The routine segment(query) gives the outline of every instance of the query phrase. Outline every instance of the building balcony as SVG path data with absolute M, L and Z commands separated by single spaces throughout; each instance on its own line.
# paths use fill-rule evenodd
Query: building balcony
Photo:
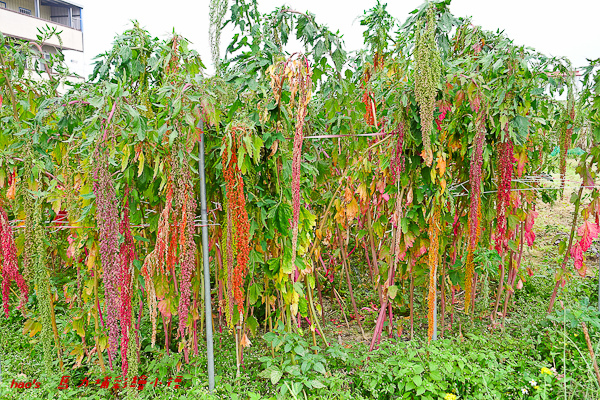
M 54 37 L 45 43 L 64 49 L 83 52 L 83 36 L 81 18 L 81 6 L 64 1 L 54 0 L 0 0 L 0 30 L 4 35 L 24 40 L 37 40 L 38 29 L 47 26 L 56 28 L 61 31 L 62 47 L 59 43 L 58 39 Z

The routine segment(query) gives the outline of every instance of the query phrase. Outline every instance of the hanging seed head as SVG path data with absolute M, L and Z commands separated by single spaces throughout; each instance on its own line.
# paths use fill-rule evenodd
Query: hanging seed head
M 428 264 L 430 272 L 429 277 L 428 306 L 428 338 L 431 342 L 433 335 L 436 295 L 437 273 L 437 269 L 439 257 L 439 236 L 441 229 L 441 207 L 434 202 L 434 210 L 429 222 L 428 233 L 430 244 L 428 251 Z
M 196 202 L 192 185 L 190 169 L 185 164 L 182 169 L 184 186 L 183 191 L 184 195 L 184 199 L 182 207 L 180 211 L 182 222 L 182 228 L 180 234 L 180 249 L 181 254 L 180 261 L 180 301 L 178 306 L 179 324 L 178 332 L 181 338 L 184 339 L 186 331 L 188 317 L 191 299 L 191 280 L 195 267 L 196 244 L 194 240 L 194 236 L 195 230 L 194 221 L 196 213 Z M 187 361 L 189 350 L 189 346 L 183 350 Z
M 481 112 L 477 117 L 476 125 L 477 127 L 477 131 L 474 142 L 474 146 L 472 156 L 470 167 L 470 196 L 469 229 L 469 244 L 471 249 L 475 250 L 477 245 L 476 232 L 479 227 L 479 219 L 478 208 L 480 203 L 482 175 L 483 153 L 485 138 L 485 128 L 483 116 Z
M 507 224 L 506 212 L 510 202 L 510 197 L 512 181 L 513 166 L 515 161 L 513 153 L 513 143 L 510 137 L 507 141 L 503 142 L 498 145 L 498 155 L 497 178 L 498 182 L 497 201 L 497 209 L 496 213 L 497 219 L 497 228 L 495 236 L 496 243 L 495 247 L 499 255 L 503 255 L 508 247 Z
M 395 145 L 392 151 L 392 157 L 390 163 L 390 169 L 393 180 L 396 181 L 399 179 L 400 175 L 404 170 L 404 156 L 403 152 L 404 142 L 404 129 L 405 131 L 404 120 L 397 125 L 397 127 L 390 134 L 396 137 Z
M 99 234 L 101 263 L 102 263 L 107 314 L 107 322 L 109 329 L 109 344 L 110 354 L 109 361 L 112 367 L 112 357 L 116 352 L 118 346 L 119 334 L 119 295 L 118 290 L 120 265 L 119 248 L 119 228 L 117 204 L 117 200 L 112 177 L 108 168 L 108 158 L 106 153 L 102 153 L 98 161 L 94 165 L 93 171 L 94 181 L 93 188 L 96 198 L 96 217 Z
M 312 71 L 309 67 L 307 61 L 295 64 L 297 68 L 293 71 L 292 80 L 298 88 L 299 96 L 299 100 L 297 109 L 292 162 L 292 209 L 293 211 L 291 229 L 292 227 L 292 253 L 291 262 L 293 268 L 295 265 L 296 253 L 297 247 L 299 218 L 301 197 L 300 188 L 302 147 L 304 134 L 303 131 L 304 121 L 306 117 L 308 104 L 310 100 L 312 92 Z
M 0 249 L 2 257 L 2 286 L 3 304 L 6 318 L 9 316 L 9 307 L 10 285 L 12 281 L 15 281 L 21 294 L 20 308 L 26 304 L 28 300 L 28 286 L 24 279 L 18 270 L 17 251 L 14 239 L 12 228 L 9 223 L 7 214 L 4 208 L 0 207 Z
M 436 20 L 435 5 L 431 4 L 428 9 L 426 14 L 425 21 L 421 20 L 416 24 L 415 51 L 415 69 L 414 73 L 415 85 L 415 96 L 420 110 L 421 128 L 423 147 L 423 151 L 422 155 L 427 166 L 432 166 L 433 156 L 430 139 L 431 129 L 433 124 L 436 99 L 438 88 L 438 84 L 441 78 L 441 58 L 435 42 Z
M 236 259 L 236 263 L 233 269 L 233 282 L 232 282 L 234 298 L 238 306 L 238 312 L 243 313 L 244 302 L 243 285 L 247 270 L 250 250 L 249 243 L 249 220 L 246 208 L 244 189 L 244 183 L 241 172 L 238 167 L 236 154 L 241 143 L 243 135 L 247 133 L 247 127 L 241 125 L 230 128 L 231 142 L 231 148 L 228 148 L 227 137 L 223 137 L 225 148 L 222 161 L 226 187 L 226 196 L 228 213 L 231 217 L 231 221 L 228 221 L 228 231 L 230 228 L 235 239 Z M 233 250 L 228 247 L 228 264 L 230 261 L 230 256 L 233 257 Z M 227 246 L 232 246 L 230 240 Z

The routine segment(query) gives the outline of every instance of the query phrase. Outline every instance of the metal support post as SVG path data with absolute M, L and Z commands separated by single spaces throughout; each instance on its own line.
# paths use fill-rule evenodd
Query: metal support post
M 208 227 L 206 197 L 205 164 L 204 159 L 204 142 L 203 121 L 201 121 L 199 127 L 201 130 L 199 148 L 199 165 L 200 187 L 201 213 L 202 239 L 202 252 L 203 258 L 204 280 L 205 309 L 206 327 L 207 354 L 208 366 L 209 391 L 213 391 L 215 386 L 214 373 L 213 329 L 212 324 L 211 290 L 210 279 L 209 253 L 208 238 Z

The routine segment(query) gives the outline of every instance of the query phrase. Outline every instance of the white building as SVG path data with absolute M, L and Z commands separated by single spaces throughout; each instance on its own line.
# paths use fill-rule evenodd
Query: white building
M 33 41 L 37 40 L 38 29 L 46 26 L 55 27 L 61 32 L 62 47 L 56 38 L 46 42 L 43 51 L 48 54 L 54 53 L 60 48 L 63 52 L 69 70 L 84 77 L 84 70 L 82 17 L 82 6 L 69 1 L 57 0 L 0 0 L 0 31 L 6 36 L 20 40 Z

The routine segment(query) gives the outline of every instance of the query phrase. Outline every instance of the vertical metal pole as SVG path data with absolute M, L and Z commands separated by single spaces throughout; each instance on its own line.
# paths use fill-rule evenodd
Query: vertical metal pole
M 203 258 L 204 280 L 205 309 L 206 327 L 207 354 L 208 366 L 209 391 L 213 392 L 215 384 L 214 375 L 213 329 L 212 324 L 211 290 L 210 281 L 210 276 L 209 255 L 206 196 L 205 166 L 204 157 L 204 135 L 203 131 L 204 127 L 203 121 L 200 121 L 199 127 L 201 130 L 199 148 L 199 165 L 200 187 L 201 213 L 202 239 L 202 252 Z
M 72 7 L 69 7 L 68 9 L 69 27 L 73 28 L 73 11 Z
M 40 18 L 40 0 L 35 0 L 34 3 L 34 7 L 35 17 Z

